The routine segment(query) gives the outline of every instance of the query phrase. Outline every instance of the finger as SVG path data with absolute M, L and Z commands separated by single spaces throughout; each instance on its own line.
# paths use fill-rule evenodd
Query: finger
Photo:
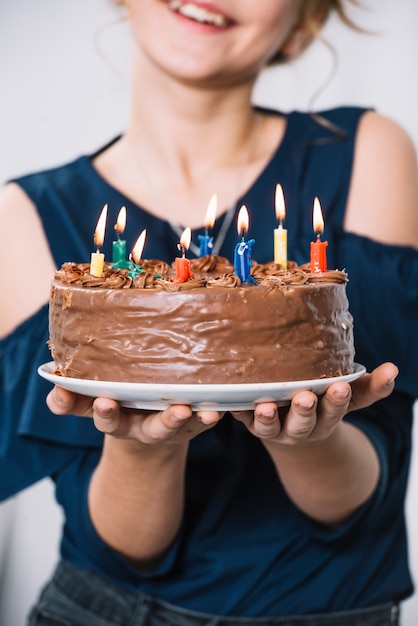
M 71 414 L 86 417 L 92 417 L 93 412 L 92 410 L 93 398 L 73 393 L 59 386 L 55 386 L 49 393 L 47 396 L 46 401 L 48 407 L 53 413 L 58 415 Z
M 207 426 L 211 427 L 215 425 L 219 422 L 223 415 L 224 414 L 216 411 L 202 410 L 196 413 L 198 420 L 203 424 Z
M 253 433 L 258 437 L 264 439 L 272 439 L 277 437 L 281 430 L 281 423 L 279 417 L 278 409 L 275 403 L 271 402 L 264 402 L 256 405 L 254 412 Z
M 123 425 L 121 418 L 121 410 L 119 404 L 114 400 L 107 398 L 96 398 L 93 403 L 93 418 L 95 426 L 99 431 L 108 434 L 116 434 L 120 432 Z
M 355 381 L 351 383 L 353 393 L 349 409 L 351 411 L 366 407 L 381 399 L 385 398 L 392 393 L 399 370 L 393 363 L 387 362 L 374 369 L 371 373 L 367 373 Z
M 293 397 L 289 410 L 284 420 L 280 439 L 289 443 L 296 443 L 307 439 L 315 428 L 317 417 L 316 413 L 318 400 L 317 396 L 313 393 L 309 391 L 301 391 Z
M 325 394 L 319 400 L 317 411 L 317 422 L 315 428 L 315 437 L 320 438 L 328 435 L 342 419 L 347 412 L 350 402 L 352 393 L 350 385 L 344 382 L 336 382 L 328 387 Z
M 116 436 L 134 438 L 145 443 L 154 443 L 169 439 L 185 424 L 189 421 L 192 414 L 190 407 L 186 405 L 174 405 L 161 412 L 151 412 L 142 410 L 128 409 L 121 407 L 115 402 L 105 398 L 97 398 L 94 403 L 94 422 L 99 431 Z

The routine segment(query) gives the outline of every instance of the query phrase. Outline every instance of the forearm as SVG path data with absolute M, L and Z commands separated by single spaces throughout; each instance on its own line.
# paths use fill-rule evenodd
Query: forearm
M 180 526 L 183 512 L 184 498 L 184 473 L 188 444 L 157 446 L 148 446 L 129 439 L 119 439 L 106 435 L 102 457 L 92 477 L 89 492 L 89 507 L 91 519 L 98 533 L 106 543 L 139 566 L 150 563 L 164 552 L 173 540 Z
M 315 441 L 309 440 L 302 445 L 292 446 L 280 444 L 267 440 L 263 442 L 275 465 L 282 483 L 292 501 L 304 512 L 311 517 L 325 524 L 337 524 L 343 521 L 368 499 L 377 485 L 380 471 L 378 458 L 375 450 L 368 438 L 357 428 L 346 422 L 341 422 L 327 439 Z

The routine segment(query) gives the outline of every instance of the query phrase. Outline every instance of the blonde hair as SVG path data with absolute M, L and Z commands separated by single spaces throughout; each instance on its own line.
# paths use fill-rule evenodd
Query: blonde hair
M 304 30 L 306 34 L 305 40 L 298 53 L 300 53 L 309 46 L 311 42 L 319 37 L 323 26 L 331 14 L 335 13 L 344 24 L 356 31 L 365 32 L 361 28 L 352 21 L 348 15 L 346 6 L 348 2 L 356 6 L 360 6 L 359 0 L 303 0 L 301 6 L 299 19 L 297 24 L 297 28 Z M 269 65 L 286 62 L 290 58 L 280 50 L 269 60 Z

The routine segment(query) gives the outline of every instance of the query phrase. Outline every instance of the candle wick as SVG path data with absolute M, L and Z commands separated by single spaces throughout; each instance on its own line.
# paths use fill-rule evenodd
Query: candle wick
M 320 241 L 321 234 L 320 231 L 317 231 L 317 241 Z
M 177 249 L 181 252 L 182 258 L 185 258 L 185 250 L 184 246 L 180 243 L 177 243 Z

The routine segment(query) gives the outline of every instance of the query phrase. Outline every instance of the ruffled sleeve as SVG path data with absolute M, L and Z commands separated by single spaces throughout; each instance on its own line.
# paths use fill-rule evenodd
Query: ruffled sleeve
M 418 398 L 418 251 L 410 247 L 384 245 L 367 238 L 344 232 L 338 244 L 337 266 L 348 271 L 349 280 L 347 291 L 354 322 L 356 361 L 362 363 L 370 370 L 385 361 L 392 361 L 399 367 L 399 374 L 396 381 L 396 390 Z
M 0 409 L 1 420 L 0 443 L 0 499 L 4 499 L 35 482 L 54 473 L 71 459 L 88 447 L 101 447 L 102 436 L 94 427 L 92 420 L 73 416 L 55 416 L 48 410 L 45 399 L 52 385 L 39 377 L 37 370 L 38 366 L 52 359 L 47 345 L 48 333 L 48 305 L 44 305 L 35 315 L 28 319 L 5 338 L 0 341 Z

